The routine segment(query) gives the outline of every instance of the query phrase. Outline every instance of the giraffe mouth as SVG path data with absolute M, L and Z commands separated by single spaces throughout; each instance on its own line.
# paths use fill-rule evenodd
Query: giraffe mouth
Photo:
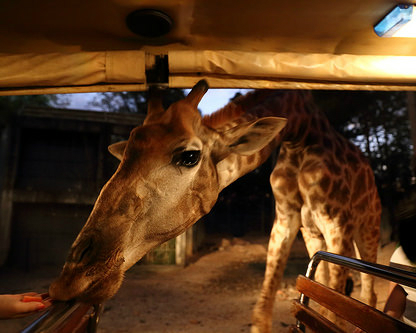
M 121 268 L 122 265 L 125 261 L 124 257 L 118 257 L 116 253 L 115 255 L 111 257 L 104 263 L 99 265 L 99 267 L 95 266 L 88 270 L 85 274 L 86 277 L 93 277 L 92 281 L 87 285 L 83 292 L 76 298 L 82 301 L 90 303 L 94 303 L 101 302 L 112 297 L 118 290 L 121 285 L 124 273 Z M 113 285 L 110 287 L 107 285 Z
M 50 295 L 55 299 L 65 301 L 72 299 L 76 299 L 83 302 L 90 303 L 100 303 L 112 297 L 117 292 L 121 285 L 124 273 L 122 266 L 124 262 L 124 257 L 120 256 L 117 258 L 113 256 L 104 262 L 95 265 L 87 269 L 80 267 L 75 268 L 68 266 L 64 268 L 60 275 L 51 285 L 49 289 Z
M 120 271 L 114 271 L 109 272 L 105 277 L 92 281 L 82 293 L 76 299 L 83 302 L 95 304 L 100 303 L 109 299 L 115 295 L 121 286 L 123 278 L 123 273 Z

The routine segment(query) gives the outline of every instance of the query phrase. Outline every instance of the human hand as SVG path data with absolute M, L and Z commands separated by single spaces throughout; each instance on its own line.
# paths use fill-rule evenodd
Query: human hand
M 8 319 L 26 316 L 38 311 L 42 310 L 51 305 L 50 301 L 45 301 L 42 297 L 42 295 L 34 292 L 28 292 L 30 293 L 16 294 L 8 294 L 0 295 L 0 319 Z

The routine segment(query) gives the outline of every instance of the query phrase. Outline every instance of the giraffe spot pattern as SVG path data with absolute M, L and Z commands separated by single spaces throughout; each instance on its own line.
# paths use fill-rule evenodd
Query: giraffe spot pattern
M 329 176 L 327 175 L 326 175 L 320 180 L 319 185 L 323 192 L 324 193 L 326 194 L 328 191 L 331 184 L 331 180 Z
M 340 243 L 341 239 L 340 236 L 335 236 L 337 237 L 333 237 L 331 243 L 332 241 L 332 245 L 334 246 L 336 246 Z M 332 229 L 331 232 L 332 234 L 336 234 L 336 230 Z
M 345 180 L 347 183 L 351 183 L 352 181 L 352 176 L 350 170 L 347 169 L 349 168 L 344 167 L 343 170 L 343 176 Z
M 320 204 L 324 204 L 326 200 L 324 196 L 320 193 L 322 192 L 317 190 L 310 193 L 309 198 L 312 211 L 313 210 L 317 209 L 317 208 Z
M 326 118 L 312 103 L 311 95 L 290 91 L 276 93 L 275 101 L 276 115 L 288 117 L 287 125 L 281 133 L 282 142 L 277 165 L 270 178 L 276 201 L 276 220 L 286 225 L 296 213 L 300 215 L 302 205 L 310 210 L 307 214 L 302 210 L 304 241 L 312 241 L 316 238 L 305 236 L 314 232 L 317 238 L 320 231 L 314 224 L 316 216 L 323 216 L 328 218 L 325 222 L 328 227 L 323 227 L 329 232 L 325 236 L 327 247 L 348 255 L 353 253 L 352 238 L 359 230 L 368 254 L 367 258 L 374 261 L 377 248 L 375 244 L 379 236 L 378 230 L 380 205 L 372 171 L 367 162 L 359 150 L 333 129 Z M 284 236 L 272 234 L 270 254 L 276 258 L 275 267 L 283 266 L 288 254 L 287 248 L 273 245 Z M 331 284 L 339 290 L 344 284 L 346 270 L 330 266 L 331 275 Z M 274 271 L 272 278 L 265 277 L 269 284 L 276 286 L 269 281 L 279 279 L 280 273 Z M 264 111 L 268 108 L 264 105 L 260 108 Z M 273 297 L 265 292 L 267 298 Z
M 307 152 L 308 154 L 312 155 L 321 156 L 325 154 L 325 151 L 323 147 L 317 145 L 315 146 L 308 147 Z
M 335 158 L 328 158 L 326 161 L 326 166 L 330 172 L 332 174 L 337 176 L 341 175 L 342 170 L 340 165 L 338 165 L 334 159 Z
M 349 200 L 349 191 L 347 187 L 344 183 L 343 179 L 337 179 L 339 180 L 334 180 L 332 183 L 332 187 L 328 197 L 335 202 L 336 202 L 342 205 L 346 204 Z
M 348 161 L 349 165 L 351 168 L 353 172 L 357 172 L 357 171 L 360 167 L 360 162 L 356 155 L 355 155 L 351 151 L 347 152 L 345 156 L 346 156 L 346 160 Z
M 299 169 L 300 164 L 299 155 L 294 153 L 292 153 L 289 158 L 289 162 L 291 165 L 292 166 L 297 169 L 298 167 Z
M 340 226 L 345 225 L 349 222 L 351 218 L 351 214 L 347 210 L 343 210 L 340 215 L 339 220 Z M 343 236 L 348 236 L 346 235 L 345 235 Z
M 365 191 L 367 187 L 367 178 L 365 174 L 365 170 L 361 169 L 357 175 L 354 184 L 352 194 L 352 202 L 356 202 L 361 196 Z
M 334 146 L 331 139 L 326 135 L 323 138 L 323 139 L 322 143 L 324 147 L 326 150 L 331 151 L 334 149 Z
M 247 162 L 248 164 L 252 164 L 255 160 L 255 155 L 251 155 L 247 157 Z

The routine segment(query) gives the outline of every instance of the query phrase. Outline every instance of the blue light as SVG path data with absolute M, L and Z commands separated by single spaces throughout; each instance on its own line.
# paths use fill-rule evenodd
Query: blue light
M 378 23 L 374 26 L 374 30 L 376 34 L 380 37 L 391 37 L 401 28 L 405 25 L 412 19 L 413 9 L 413 5 L 399 4 L 390 12 Z

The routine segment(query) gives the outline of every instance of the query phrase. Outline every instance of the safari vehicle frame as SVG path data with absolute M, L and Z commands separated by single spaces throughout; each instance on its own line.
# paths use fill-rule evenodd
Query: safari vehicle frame
M 320 0 L 290 2 L 281 0 L 261 0 L 252 5 L 252 1 L 188 0 L 183 1 L 145 0 L 140 2 L 116 0 L 112 1 L 44 1 L 34 4 L 31 0 L 0 1 L 0 95 L 14 95 L 122 91 L 143 91 L 154 85 L 170 88 L 190 88 L 203 76 L 212 88 L 324 89 L 375 90 L 416 90 L 416 44 L 412 38 L 385 38 L 377 36 L 373 30 L 374 25 L 398 3 L 381 0 L 331 2 Z M 10 220 L 3 211 L 0 215 L 0 265 L 5 262 L 10 245 Z

